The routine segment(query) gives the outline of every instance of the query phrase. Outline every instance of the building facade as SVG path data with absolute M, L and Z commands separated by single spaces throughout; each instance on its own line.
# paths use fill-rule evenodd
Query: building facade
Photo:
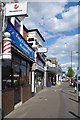
M 34 30 L 29 30 L 28 33 L 27 42 L 32 46 L 35 51 L 35 63 L 33 63 L 32 70 L 32 92 L 33 94 L 39 91 L 44 88 L 45 76 L 44 78 L 45 74 L 45 61 L 46 55 L 44 53 L 38 52 L 38 48 L 42 48 L 43 41 L 44 42 L 46 41 L 44 39 L 38 30 L 36 29 L 32 29 Z
M 47 78 L 46 76 L 47 86 L 49 87 L 53 85 L 54 85 L 58 84 L 62 73 L 61 67 L 59 66 L 57 61 L 56 58 L 48 58 L 46 62 L 47 66 L 47 76 L 46 74 Z
M 32 93 L 31 89 L 32 85 L 31 86 L 32 82 L 32 78 L 31 71 L 33 62 L 34 64 L 35 59 L 34 54 L 35 56 L 35 52 L 33 48 L 28 44 L 24 38 L 20 33 L 20 31 L 19 33 L 20 28 L 19 24 L 16 23 L 15 27 L 11 22 L 11 20 L 8 20 L 7 25 L 5 32 L 9 32 L 10 33 L 11 43 L 11 59 L 5 58 L 4 60 L 3 58 L 2 65 L 2 86 L 3 94 L 2 92 L 3 100 L 3 112 L 4 116 L 8 114 L 13 110 L 26 101 L 30 98 L 32 97 Z M 7 51 L 7 45 L 6 47 L 6 51 Z M 7 98 L 6 100 L 4 99 Z M 6 54 L 8 53 L 4 53 Z

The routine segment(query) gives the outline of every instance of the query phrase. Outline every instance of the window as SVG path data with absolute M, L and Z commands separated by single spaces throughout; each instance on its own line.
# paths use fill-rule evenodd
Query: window
M 14 86 L 19 86 L 20 84 L 20 65 L 18 63 L 14 62 L 13 65 L 13 80 Z
M 17 31 L 20 32 L 21 25 L 20 24 L 19 20 L 15 19 L 14 23 L 15 21 L 15 25 L 14 25 Z
M 80 76 L 78 76 L 78 80 L 80 80 Z
M 34 41 L 34 38 L 29 38 L 28 41 Z
M 33 43 L 29 43 L 31 47 L 33 44 Z
M 15 87 L 27 84 L 29 84 L 29 72 L 30 68 L 29 63 L 27 67 L 27 63 L 26 60 L 16 54 L 13 54 L 13 58 L 12 61 L 8 60 L 3 60 L 2 65 L 2 86 L 3 90 L 12 87 L 10 88 L 14 87 L 15 89 Z
M 26 84 L 27 79 L 26 76 L 26 61 L 22 60 L 21 63 L 21 84 Z
M 11 71 L 12 73 L 11 65 L 11 61 L 9 60 L 3 60 L 2 65 L 2 86 L 3 90 L 8 88 L 11 87 L 12 87 L 12 76 Z
M 27 72 L 26 65 L 26 60 L 25 60 L 21 57 L 20 57 L 17 55 L 18 56 L 14 55 L 13 58 L 13 64 L 14 74 L 13 78 L 14 76 L 14 85 L 22 85 L 27 83 L 26 80 L 26 70 Z
M 13 53 L 13 61 L 19 63 L 20 65 L 20 57 L 17 56 L 19 55 L 14 55 Z

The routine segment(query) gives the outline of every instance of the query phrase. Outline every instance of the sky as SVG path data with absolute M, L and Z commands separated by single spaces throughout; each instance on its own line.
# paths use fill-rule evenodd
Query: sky
M 71 66 L 71 51 L 72 53 L 72 67 L 75 72 L 77 71 L 78 61 L 78 52 L 77 54 L 78 48 L 78 40 L 80 33 L 80 21 L 78 20 L 79 16 L 78 12 L 80 7 L 79 4 L 80 6 L 79 0 L 72 0 L 74 1 L 66 0 L 56 0 L 56 2 L 53 0 L 39 0 L 41 1 L 35 0 L 24 0 L 28 2 L 28 17 L 27 17 L 23 20 L 24 24 L 25 25 L 27 29 L 38 29 L 42 36 L 44 37 L 45 41 L 43 44 L 43 47 L 47 47 L 48 48 L 47 57 L 56 57 L 57 60 L 62 69 L 62 70 L 66 72 L 69 66 Z M 20 1 L 18 2 L 22 2 L 23 0 L 18 0 Z

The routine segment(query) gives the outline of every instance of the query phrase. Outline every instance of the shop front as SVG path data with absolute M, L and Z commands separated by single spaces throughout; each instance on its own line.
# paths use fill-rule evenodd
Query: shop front
M 42 61 L 39 57 L 39 55 L 36 60 L 36 63 L 33 64 L 32 69 L 32 76 L 33 80 L 31 81 L 33 81 L 32 88 L 32 92 L 35 93 L 39 92 L 40 90 L 44 88 L 44 79 L 45 71 L 44 66 L 45 68 L 45 62 Z
M 39 70 L 41 69 L 36 69 L 34 73 L 35 75 L 34 74 L 35 84 L 35 93 L 41 91 L 39 90 L 43 89 L 44 85 L 44 71 Z
M 3 112 L 4 116 L 5 116 L 15 109 L 20 105 L 26 101 L 30 98 L 32 97 L 31 86 L 32 82 L 32 78 L 31 71 L 32 65 L 34 61 L 34 51 L 28 44 L 24 39 L 17 31 L 14 27 L 10 22 L 8 22 L 6 30 L 8 32 L 11 34 L 11 59 L 3 59 L 2 64 L 2 83 L 3 95 L 2 93 L 3 97 Z
M 53 85 L 56 85 L 56 79 L 57 71 L 57 67 L 48 67 L 47 72 L 47 81 L 46 79 L 47 83 L 47 87 L 49 87 Z

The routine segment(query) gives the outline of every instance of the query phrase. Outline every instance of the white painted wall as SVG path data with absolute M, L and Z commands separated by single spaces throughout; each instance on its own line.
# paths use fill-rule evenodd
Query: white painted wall
M 34 81 L 34 71 L 32 71 L 32 92 L 35 92 Z
M 33 32 L 29 32 L 28 35 L 29 38 L 33 38 L 36 39 L 36 40 L 42 47 L 43 41 L 36 31 L 31 31 Z
M 52 63 L 50 61 L 46 61 L 46 64 L 50 67 L 52 67 Z

